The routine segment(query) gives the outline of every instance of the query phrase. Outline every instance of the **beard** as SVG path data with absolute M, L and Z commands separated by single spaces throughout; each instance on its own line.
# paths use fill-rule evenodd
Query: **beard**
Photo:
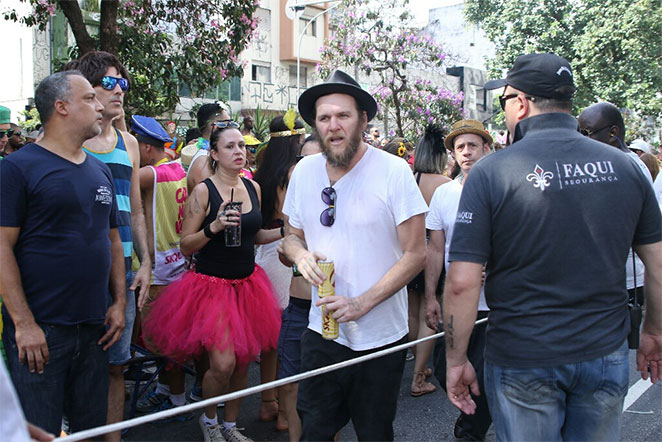
M 329 134 L 324 140 L 320 137 L 316 130 L 315 130 L 318 139 L 322 139 L 321 146 L 323 155 L 326 157 L 327 161 L 332 167 L 345 168 L 348 166 L 358 151 L 359 146 L 362 144 L 363 138 L 363 133 L 360 127 L 357 125 L 353 132 L 350 134 L 348 146 L 339 154 L 335 154 L 328 145 Z

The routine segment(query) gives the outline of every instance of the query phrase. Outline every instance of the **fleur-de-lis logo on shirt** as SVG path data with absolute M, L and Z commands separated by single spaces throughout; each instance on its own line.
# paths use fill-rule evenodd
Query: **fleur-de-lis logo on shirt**
M 543 192 L 550 184 L 548 180 L 553 178 L 553 173 L 548 171 L 544 171 L 540 165 L 536 164 L 535 168 L 533 173 L 528 174 L 526 178 L 528 182 L 533 182 L 534 187 L 539 188 Z

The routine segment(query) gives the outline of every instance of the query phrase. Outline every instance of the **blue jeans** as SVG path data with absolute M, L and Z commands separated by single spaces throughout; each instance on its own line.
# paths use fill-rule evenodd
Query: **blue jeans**
M 498 441 L 600 441 L 619 440 L 623 402 L 628 389 L 628 347 L 626 341 L 613 353 L 588 361 L 545 368 L 516 368 L 504 367 L 485 362 L 485 386 L 489 405 Z
M 15 339 L 15 329 L 12 321 L 5 316 L 3 339 L 6 349 L 9 371 L 27 420 L 54 434 L 59 434 L 63 415 L 68 417 L 71 431 L 75 432 L 103 425 L 106 421 L 108 394 L 108 355 L 97 342 L 106 333 L 104 324 L 94 325 L 55 326 L 39 323 L 45 335 L 49 352 L 49 361 L 44 367 L 43 374 L 30 373 L 27 362 L 21 366 L 18 360 L 18 351 Z

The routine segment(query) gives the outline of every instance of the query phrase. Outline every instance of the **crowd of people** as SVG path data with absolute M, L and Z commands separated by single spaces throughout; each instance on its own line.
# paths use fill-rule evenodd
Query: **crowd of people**
M 162 411 L 248 387 L 247 364 L 259 361 L 262 384 L 445 332 L 445 338 L 417 344 L 410 395 L 417 397 L 437 391 L 428 378 L 434 374 L 460 414 L 451 433 L 459 440 L 483 440 L 492 424 L 499 440 L 617 440 L 623 403 L 628 387 L 628 348 L 637 349 L 637 370 L 654 382 L 662 378 L 662 182 L 659 159 L 643 139 L 627 145 L 624 120 L 617 106 L 601 101 L 572 116 L 575 87 L 570 63 L 551 53 L 519 56 L 505 78 L 488 82 L 485 89 L 504 89 L 500 99 L 508 131 L 494 138 L 479 120 L 462 119 L 447 129 L 431 123 L 417 141 L 398 137 L 384 140 L 372 121 L 378 104 L 351 76 L 339 70 L 302 93 L 297 108 L 272 119 L 267 142 L 256 139 L 250 114 L 239 125 L 219 103 L 203 104 L 197 112 L 197 127 L 179 136 L 175 124 L 135 114 L 126 122 L 123 101 L 131 85 L 129 74 L 114 54 L 92 51 L 41 81 L 34 94 L 43 129 L 29 141 L 11 122 L 8 109 L 0 107 L 0 238 L 3 354 L 6 365 L 0 363 L 0 396 L 12 409 L 0 427 L 11 440 L 49 440 L 63 431 L 76 432 L 121 421 L 125 415 L 125 373 L 133 359 L 132 344 L 168 361 L 153 388 L 137 401 L 138 413 Z M 258 418 L 288 432 L 290 440 L 333 440 L 351 419 L 359 440 L 391 440 L 407 350 L 400 351 L 262 393 Z M 241 398 L 222 404 L 208 405 L 197 419 L 204 441 L 250 441 L 237 427 Z M 338 337 L 330 339 L 322 333 L 327 314 L 338 322 Z M 336 293 L 321 297 L 317 287 L 332 280 Z M 184 371 L 194 371 L 196 377 L 187 395 Z M 324 273 L 319 262 L 333 262 L 333 273 Z M 181 422 L 194 418 L 191 412 L 169 418 Z M 120 432 L 105 434 L 106 441 L 120 440 Z

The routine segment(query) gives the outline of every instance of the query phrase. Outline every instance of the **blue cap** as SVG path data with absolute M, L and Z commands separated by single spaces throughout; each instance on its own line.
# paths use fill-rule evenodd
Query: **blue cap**
M 164 143 L 172 142 L 172 140 L 165 130 L 154 118 L 137 115 L 133 115 L 132 120 L 131 129 L 135 132 L 137 140 L 158 147 L 164 147 Z

